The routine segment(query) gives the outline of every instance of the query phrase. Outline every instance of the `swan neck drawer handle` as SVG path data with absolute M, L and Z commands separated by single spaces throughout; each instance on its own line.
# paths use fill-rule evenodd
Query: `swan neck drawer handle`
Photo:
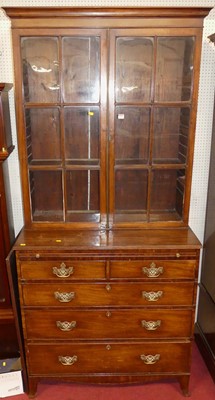
M 157 267 L 155 263 L 152 262 L 149 267 L 143 267 L 142 269 L 143 275 L 144 273 L 147 277 L 151 278 L 155 278 L 158 277 L 163 274 L 164 270 L 164 268 L 162 267 Z
M 59 302 L 63 302 L 66 303 L 72 301 L 75 297 L 75 292 L 54 292 L 55 299 L 59 301 Z
M 142 327 L 149 331 L 153 331 L 158 329 L 161 325 L 161 320 L 154 321 L 150 321 L 142 320 L 141 323 Z
M 66 267 L 66 264 L 62 262 L 63 263 L 61 263 L 59 268 L 57 267 L 53 267 L 52 271 L 54 275 L 55 275 L 60 278 L 65 278 L 69 277 L 73 274 L 74 270 L 74 268 L 72 267 Z
M 155 364 L 156 362 L 160 360 L 160 354 L 151 355 L 147 355 L 141 354 L 143 355 L 140 355 L 141 360 L 146 364 L 149 365 Z
M 76 321 L 70 321 L 72 322 L 66 321 L 56 321 L 56 326 L 62 331 L 69 331 L 73 330 L 76 326 Z
M 58 356 L 58 359 L 61 364 L 65 366 L 70 366 L 74 364 L 76 361 L 77 363 L 78 358 L 75 354 L 74 356 Z
M 151 292 L 142 291 L 142 297 L 146 300 L 150 302 L 158 301 L 163 295 L 163 291 L 159 291 L 155 292 L 151 291 Z

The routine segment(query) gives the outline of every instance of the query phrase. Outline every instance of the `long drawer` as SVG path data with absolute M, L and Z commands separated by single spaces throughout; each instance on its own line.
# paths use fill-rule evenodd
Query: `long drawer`
M 75 307 L 82 306 L 86 307 L 101 306 L 124 306 L 128 305 L 133 306 L 174 305 L 193 305 L 194 286 L 194 282 L 161 283 L 157 282 L 152 283 L 101 283 L 87 284 L 83 283 L 75 284 L 69 284 L 65 283 L 59 284 L 48 284 L 30 283 L 22 285 L 23 297 L 23 304 L 27 306 L 57 306 L 62 305 L 65 307 Z
M 156 338 L 168 338 L 179 337 L 183 338 L 191 336 L 191 332 L 192 310 L 168 310 L 156 310 L 152 309 L 136 310 L 118 310 L 114 309 L 104 310 L 47 310 L 42 309 L 40 310 L 25 310 L 25 317 L 26 337 L 30 340 L 53 339 L 60 339 L 64 340 L 75 339 L 88 339 L 131 338 L 147 338 L 151 339 Z
M 95 374 L 108 373 L 114 374 L 119 373 L 136 373 L 141 374 L 162 372 L 163 373 L 185 373 L 189 370 L 190 348 L 190 342 L 171 343 L 171 342 L 160 343 L 156 342 L 138 343 L 107 343 L 61 344 L 28 344 L 28 357 L 29 373 L 41 375 L 45 376 L 58 374 L 65 375 L 91 373 Z

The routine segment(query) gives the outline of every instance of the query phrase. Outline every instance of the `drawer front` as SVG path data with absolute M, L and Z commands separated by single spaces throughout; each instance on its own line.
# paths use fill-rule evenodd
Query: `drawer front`
M 160 279 L 195 279 L 196 260 L 179 260 L 171 261 L 167 260 L 161 261 L 162 260 L 136 261 L 131 261 L 114 261 L 110 262 L 111 278 L 125 279 L 149 279 L 153 280 Z
M 182 343 L 157 343 L 148 342 L 146 343 L 110 343 L 96 344 L 92 343 L 76 344 L 28 344 L 28 355 L 29 373 L 42 375 L 55 374 L 68 375 L 86 373 L 109 373 L 113 374 L 123 373 L 134 374 L 134 371 L 139 374 L 156 373 L 178 373 L 176 372 L 184 373 L 189 371 L 190 342 Z
M 190 282 L 164 283 L 154 282 L 152 283 L 117 283 L 105 284 L 101 283 L 87 284 L 82 283 L 76 284 L 70 284 L 62 283 L 61 285 L 53 284 L 25 284 L 22 286 L 23 298 L 23 304 L 29 306 L 52 306 L 75 307 L 83 306 L 88 307 L 95 306 L 99 307 L 106 306 L 127 306 L 125 305 L 136 306 L 181 305 L 193 305 L 194 283 Z
M 192 310 L 147 310 L 117 310 L 113 309 L 105 310 L 83 310 L 75 311 L 70 310 L 62 311 L 63 310 L 41 310 L 25 310 L 25 323 L 27 338 L 30 339 L 86 339 L 135 338 L 146 338 L 191 337 L 191 332 Z
M 30 280 L 40 280 L 49 279 L 58 280 L 58 279 L 62 280 L 89 279 L 87 280 L 105 279 L 105 262 L 101 261 L 66 261 L 50 261 L 39 261 L 31 261 L 21 262 L 20 269 L 20 275 L 21 279 Z

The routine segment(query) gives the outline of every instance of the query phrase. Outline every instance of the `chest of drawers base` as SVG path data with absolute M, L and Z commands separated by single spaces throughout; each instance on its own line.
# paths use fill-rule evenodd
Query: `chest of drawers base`
M 56 383 L 59 382 L 63 382 L 92 385 L 106 385 L 110 386 L 121 385 L 130 385 L 152 383 L 160 382 L 165 381 L 163 382 L 169 381 L 169 383 L 173 382 L 178 381 L 183 395 L 186 397 L 190 397 L 190 393 L 188 389 L 189 386 L 190 374 L 175 374 L 167 375 L 159 374 L 155 375 L 149 374 L 151 375 L 131 376 L 127 376 L 119 375 L 121 376 L 106 375 L 108 376 L 94 375 L 65 377 L 65 376 L 62 377 L 58 375 L 57 377 L 48 376 L 48 378 L 44 378 L 50 382 L 52 381 Z M 29 392 L 28 394 L 29 398 L 35 398 L 38 384 L 43 378 L 35 376 L 29 376 Z M 72 392 L 72 385 L 71 390 Z
M 17 278 L 21 315 L 21 321 L 25 356 L 23 361 L 26 365 L 30 398 L 35 395 L 38 382 L 42 379 L 92 384 L 131 384 L 173 379 L 178 381 L 184 395 L 188 395 L 191 355 L 200 244 L 190 231 L 184 230 L 181 234 L 181 242 L 174 234 L 167 239 L 167 232 L 163 232 L 164 238 L 158 230 L 139 232 L 136 245 L 132 232 L 127 232 L 126 240 L 121 237 L 120 246 L 116 246 L 108 240 L 99 247 L 86 245 L 87 236 L 82 235 L 82 241 L 79 246 L 72 244 L 77 237 L 77 233 L 71 231 L 69 242 L 61 231 L 61 245 L 57 247 L 56 242 L 48 246 L 41 242 L 41 234 L 35 234 L 32 246 L 28 232 L 23 231 L 15 245 Z M 119 240 L 120 232 L 115 232 L 112 236 Z M 149 245 L 149 236 L 154 245 Z M 130 246 L 126 246 L 129 235 Z M 60 238 L 58 231 L 55 238 Z

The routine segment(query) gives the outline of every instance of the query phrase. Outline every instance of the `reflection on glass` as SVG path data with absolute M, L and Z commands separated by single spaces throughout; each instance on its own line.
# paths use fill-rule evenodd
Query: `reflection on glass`
M 153 151 L 153 163 L 186 163 L 188 142 L 189 129 L 190 117 L 190 109 L 187 107 L 160 107 L 154 109 L 154 128 Z
M 154 170 L 152 173 L 151 202 L 151 213 L 150 220 L 176 221 L 182 219 L 182 215 L 184 195 L 185 175 L 185 170 L 175 170 L 164 169 L 162 170 Z
M 32 37 L 28 38 L 22 38 L 21 41 L 22 56 L 23 78 L 24 96 L 26 102 L 40 102 L 42 103 L 55 102 L 59 100 L 59 67 L 58 46 L 58 42 L 57 38 L 43 37 Z
M 156 71 L 155 94 L 155 101 L 186 101 L 190 100 L 192 87 L 193 71 L 194 37 L 161 37 L 163 38 L 158 38 L 157 49 Z
M 99 163 L 99 107 L 65 107 L 64 111 L 65 119 L 65 155 L 67 163 L 91 164 L 98 165 Z
M 150 113 L 150 109 L 141 107 L 116 107 L 115 126 L 115 152 L 116 164 L 120 164 L 127 163 L 125 164 L 133 163 L 137 164 L 141 163 L 145 163 L 148 161 L 149 153 L 149 135 Z
M 97 37 L 65 37 L 62 42 L 63 48 L 63 96 L 65 102 L 99 102 L 100 57 L 100 39 Z
M 33 109 L 26 109 L 25 113 L 26 133 L 26 142 L 28 158 L 28 163 L 31 164 L 42 163 L 44 164 L 52 161 L 56 163 L 57 161 L 60 162 L 61 154 L 60 136 L 59 115 L 59 110 L 52 108 L 35 108 Z
M 99 201 L 99 170 L 69 170 L 66 174 L 66 183 L 67 205 L 67 211 L 68 217 L 71 220 L 75 221 L 75 215 L 68 215 L 76 212 L 77 217 L 77 220 L 80 220 L 80 215 L 77 211 L 82 213 L 82 220 L 89 220 L 88 214 L 95 214 L 96 218 L 99 211 L 100 206 Z
M 115 173 L 115 208 L 116 212 L 121 211 L 140 211 L 142 212 L 146 210 L 147 200 L 147 179 L 148 171 L 144 170 L 117 169 Z
M 145 102 L 150 101 L 151 95 L 152 68 L 153 60 L 153 39 L 144 37 L 123 37 L 117 38 L 116 45 L 116 102 L 126 102 L 130 101 L 137 102 Z
M 63 211 L 62 188 L 62 182 L 61 171 L 54 171 L 36 170 L 29 173 L 31 200 L 32 215 L 34 221 L 44 221 L 48 222 L 57 221 L 63 221 Z

